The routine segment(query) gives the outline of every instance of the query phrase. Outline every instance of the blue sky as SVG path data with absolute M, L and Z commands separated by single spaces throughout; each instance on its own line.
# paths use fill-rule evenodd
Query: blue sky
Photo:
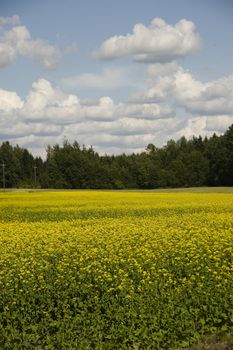
M 138 152 L 144 149 L 151 142 L 158 146 L 164 145 L 169 138 L 190 137 L 194 135 L 209 135 L 213 132 L 222 133 L 233 121 L 232 91 L 233 57 L 232 35 L 233 31 L 233 3 L 229 0 L 186 1 L 182 0 L 143 0 L 94 1 L 64 0 L 2 0 L 0 6 L 0 141 L 9 140 L 29 149 L 36 154 L 45 154 L 44 149 L 48 144 L 61 143 L 66 137 L 72 142 L 75 138 L 80 144 L 93 145 L 96 150 L 102 153 Z

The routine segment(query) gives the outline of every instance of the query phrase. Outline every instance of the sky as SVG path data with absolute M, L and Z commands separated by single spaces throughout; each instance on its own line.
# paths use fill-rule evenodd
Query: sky
M 178 139 L 182 136 L 211 136 L 214 132 L 221 135 L 233 122 L 233 47 L 232 43 L 233 23 L 233 2 L 229 0 L 91 0 L 0 0 L 0 143 L 7 140 L 14 144 L 29 149 L 33 154 L 45 157 L 47 145 L 62 144 L 66 139 L 70 142 L 77 141 L 81 145 L 91 146 L 101 154 L 137 153 L 143 151 L 150 142 L 160 148 L 170 139 Z

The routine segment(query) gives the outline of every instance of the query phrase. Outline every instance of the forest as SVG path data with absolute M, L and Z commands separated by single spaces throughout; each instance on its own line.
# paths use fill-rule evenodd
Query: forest
M 100 155 L 91 147 L 80 146 L 77 141 L 71 143 L 67 140 L 61 145 L 48 146 L 46 159 L 44 160 L 40 157 L 35 157 L 26 149 L 18 146 L 14 146 L 8 141 L 1 142 L 0 151 L 0 187 L 11 188 L 43 188 L 66 189 L 144 189 L 207 186 L 233 186 L 233 125 L 222 135 L 218 136 L 214 133 L 210 138 L 194 137 L 188 140 L 184 137 L 176 141 L 170 139 L 165 146 L 158 148 L 153 144 L 149 144 L 143 152 L 135 154 L 107 155 Z

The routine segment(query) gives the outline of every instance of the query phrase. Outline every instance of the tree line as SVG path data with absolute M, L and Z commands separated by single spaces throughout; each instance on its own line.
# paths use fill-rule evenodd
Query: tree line
M 100 155 L 91 147 L 80 146 L 76 141 L 72 144 L 66 141 L 61 145 L 48 146 L 46 159 L 44 160 L 40 157 L 34 157 L 27 149 L 11 145 L 7 140 L 0 145 L 0 164 L 3 168 L 0 172 L 0 187 L 3 187 L 5 179 L 5 188 L 30 188 L 34 187 L 43 188 L 86 189 L 128 189 L 132 188 L 143 189 L 174 187 L 209 186 L 233 186 L 233 125 L 220 137 L 215 134 L 208 138 L 194 137 L 188 141 L 184 136 L 177 141 L 169 140 L 165 146 L 158 148 L 153 144 L 149 144 L 143 152 L 135 154 L 107 155 Z

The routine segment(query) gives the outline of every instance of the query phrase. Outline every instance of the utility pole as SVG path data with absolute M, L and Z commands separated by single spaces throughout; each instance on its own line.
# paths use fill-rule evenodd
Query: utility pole
M 36 189 L 37 176 L 36 169 L 37 171 L 37 166 L 34 166 L 34 184 Z
M 5 166 L 6 166 L 3 160 L 2 165 L 2 175 L 3 179 L 2 177 L 3 184 L 3 188 L 5 191 Z

